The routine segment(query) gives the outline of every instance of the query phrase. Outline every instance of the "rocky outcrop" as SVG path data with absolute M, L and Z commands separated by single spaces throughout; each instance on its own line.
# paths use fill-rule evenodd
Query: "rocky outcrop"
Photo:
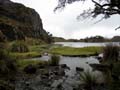
M 47 42 L 51 40 L 48 39 L 52 36 L 48 35 L 48 34 L 43 28 L 42 20 L 41 19 L 38 13 L 33 9 L 27 7 L 21 4 L 15 3 L 9 0 L 0 0 L 0 32 L 5 36 L 7 40 L 24 39 L 27 37 L 38 38 L 43 40 Z M 1 36 L 0 38 L 2 38 Z

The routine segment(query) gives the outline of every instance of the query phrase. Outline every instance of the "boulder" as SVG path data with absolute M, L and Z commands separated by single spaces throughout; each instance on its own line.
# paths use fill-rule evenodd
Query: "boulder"
M 84 69 L 80 67 L 76 67 L 76 71 L 79 72 L 84 71 Z
M 24 72 L 28 74 L 35 74 L 37 70 L 38 69 L 34 66 L 30 64 L 31 65 L 29 65 L 24 68 Z
M 62 68 L 70 70 L 70 66 L 69 68 L 66 64 L 62 64 L 60 65 L 61 67 Z
M 100 64 L 89 64 L 93 69 L 94 70 L 103 71 L 105 71 L 112 68 L 111 67 L 110 65 Z

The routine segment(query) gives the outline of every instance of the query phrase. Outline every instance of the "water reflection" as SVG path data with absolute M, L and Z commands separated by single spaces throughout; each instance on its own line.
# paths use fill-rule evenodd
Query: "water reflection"
M 75 47 L 83 47 L 96 46 L 104 46 L 108 44 L 112 44 L 119 45 L 120 43 L 118 42 L 104 42 L 96 43 L 92 43 L 88 42 L 90 43 L 84 42 L 55 42 L 55 44 L 59 44 L 64 46 Z
M 70 70 L 65 73 L 70 76 L 74 76 L 76 73 L 76 67 L 80 67 L 84 69 L 86 71 L 87 70 L 91 71 L 92 69 L 89 65 L 89 64 L 94 63 L 100 64 L 99 63 L 99 61 L 93 57 L 88 57 L 84 58 L 78 57 L 70 57 L 60 56 L 60 63 L 58 64 L 66 64 L 69 68 L 70 66 Z M 50 55 L 46 56 L 43 56 L 39 58 L 34 58 L 31 60 L 42 60 L 46 61 L 50 60 Z

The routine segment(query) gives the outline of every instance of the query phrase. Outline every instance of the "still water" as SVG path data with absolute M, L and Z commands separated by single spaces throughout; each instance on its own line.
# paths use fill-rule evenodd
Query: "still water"
M 58 44 L 63 46 L 76 47 L 83 47 L 96 46 L 104 46 L 108 44 L 111 44 L 120 45 L 120 42 L 105 42 L 97 43 L 93 43 L 87 42 L 89 43 L 85 42 L 55 42 L 55 44 Z
M 99 61 L 94 57 L 93 56 L 89 57 L 81 58 L 83 57 L 70 57 L 60 56 L 60 60 L 59 64 L 66 64 L 69 68 L 70 66 L 70 70 L 69 70 L 65 73 L 70 76 L 74 76 L 76 73 L 76 67 L 79 67 L 84 69 L 84 71 L 89 71 L 87 70 L 92 71 L 92 68 L 88 65 L 91 64 L 95 63 L 99 64 Z M 46 61 L 50 60 L 51 55 L 47 55 L 49 56 L 43 56 L 39 58 L 33 58 L 33 60 L 41 60 Z
M 94 56 L 82 58 L 83 57 L 70 57 L 60 56 L 60 63 L 58 64 L 66 64 L 69 68 L 70 66 L 70 71 L 69 71 L 65 74 L 68 74 L 70 76 L 74 76 L 76 72 L 76 67 L 80 67 L 84 69 L 84 71 L 89 70 L 90 71 L 93 69 L 88 65 L 91 64 L 95 63 L 99 64 L 99 62 Z M 63 46 L 76 47 L 82 47 L 97 46 L 104 46 L 108 44 L 111 44 L 120 45 L 120 43 L 118 42 L 111 42 L 97 43 L 92 43 L 78 42 L 55 42 L 55 44 L 58 44 Z M 42 60 L 46 61 L 50 60 L 51 55 L 44 56 L 44 54 L 42 57 L 38 58 L 32 58 L 35 60 Z

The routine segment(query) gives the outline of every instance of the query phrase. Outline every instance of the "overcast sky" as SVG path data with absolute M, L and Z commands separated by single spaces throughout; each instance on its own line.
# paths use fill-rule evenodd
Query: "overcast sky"
M 110 18 L 106 20 L 103 20 L 103 21 L 96 24 L 93 24 L 101 18 L 99 17 L 95 19 L 91 19 L 81 20 L 78 21 L 76 18 L 82 11 L 84 9 L 91 7 L 93 7 L 93 5 L 90 1 L 90 0 L 84 4 L 82 3 L 77 2 L 73 4 L 67 6 L 64 10 L 60 11 L 57 11 L 55 14 L 53 11 L 57 4 L 57 0 L 10 0 L 12 1 L 22 3 L 26 6 L 29 7 L 33 8 L 39 13 L 41 18 L 42 18 L 43 26 L 45 30 L 53 34 L 53 36 L 63 37 L 67 39 L 73 38 L 76 39 L 78 39 L 93 36 L 97 35 L 101 35 L 105 37 L 112 37 L 116 35 L 120 35 L 120 29 L 116 31 L 115 32 L 115 28 L 119 26 L 120 24 L 120 16 L 113 16 Z

